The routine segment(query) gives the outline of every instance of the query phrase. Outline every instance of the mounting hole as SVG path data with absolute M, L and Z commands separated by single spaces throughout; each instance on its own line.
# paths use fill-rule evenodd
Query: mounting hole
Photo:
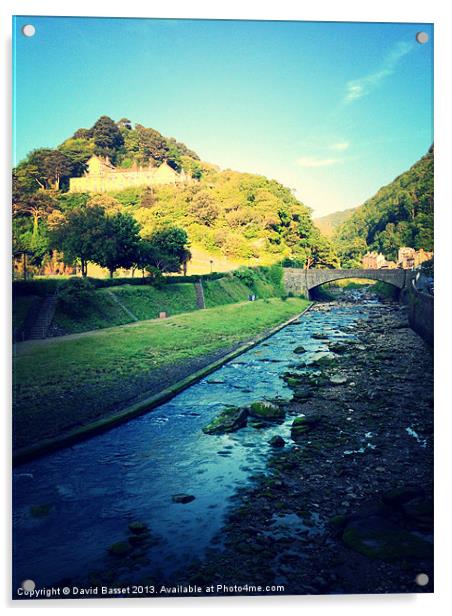
M 424 573 L 421 573 L 416 576 L 415 581 L 418 586 L 426 586 L 429 582 L 429 577 L 428 575 Z
M 36 587 L 36 583 L 32 580 L 31 579 L 27 579 L 22 582 L 21 586 L 23 590 L 29 592 L 33 591 Z
M 416 40 L 419 44 L 423 44 L 427 43 L 429 39 L 429 35 L 426 32 L 422 31 L 416 34 Z
M 31 24 L 27 24 L 22 27 L 22 34 L 27 37 L 32 37 L 34 36 L 36 31 L 35 27 Z

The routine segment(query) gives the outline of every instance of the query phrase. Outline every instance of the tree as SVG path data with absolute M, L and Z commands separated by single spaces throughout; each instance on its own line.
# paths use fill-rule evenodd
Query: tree
M 152 270 L 154 268 L 162 272 L 179 272 L 184 269 L 191 256 L 188 246 L 188 238 L 186 230 L 173 226 L 164 228 L 156 231 L 147 239 L 142 241 L 140 248 L 140 261 L 139 268 Z
M 201 191 L 195 195 L 189 207 L 189 211 L 192 213 L 197 221 L 209 227 L 212 226 L 217 219 L 220 213 L 220 209 L 212 195 L 205 191 Z
M 82 138 L 70 138 L 61 144 L 58 149 L 67 157 L 70 162 L 71 168 L 71 177 L 80 177 L 87 171 L 87 162 L 94 152 L 94 143 L 90 140 Z
M 108 156 L 114 162 L 115 162 L 118 152 L 122 147 L 124 143 L 124 139 L 118 127 L 112 119 L 107 116 L 101 116 L 92 127 L 92 133 L 95 146 L 94 153 L 103 156 Z
M 33 233 L 37 233 L 40 220 L 45 220 L 54 209 L 56 205 L 56 200 L 46 192 L 40 191 L 26 196 L 25 196 L 19 201 L 13 203 L 13 217 L 23 216 L 27 216 L 31 218 L 32 222 Z
M 62 151 L 42 148 L 33 151 L 28 157 L 28 164 L 35 168 L 37 173 L 36 180 L 41 188 L 59 190 L 61 178 L 70 177 L 72 170 L 72 165 L 70 159 Z
M 120 129 L 123 128 L 130 130 L 132 129 L 132 124 L 130 120 L 126 118 L 121 118 L 117 123 L 117 125 Z
M 131 215 L 118 212 L 111 216 L 107 216 L 105 222 L 106 222 L 102 241 L 97 250 L 95 260 L 98 264 L 108 269 L 111 278 L 118 267 L 129 268 L 136 264 L 139 257 L 139 251 L 140 237 L 139 235 L 140 227 L 137 222 Z
M 64 255 L 65 262 L 69 263 L 80 262 L 83 277 L 87 276 L 87 265 L 88 261 L 98 262 L 101 248 L 106 239 L 106 217 L 103 208 L 98 206 L 75 208 L 67 212 L 65 216 L 60 213 L 56 222 L 50 226 L 50 240 L 52 247 L 62 251 Z

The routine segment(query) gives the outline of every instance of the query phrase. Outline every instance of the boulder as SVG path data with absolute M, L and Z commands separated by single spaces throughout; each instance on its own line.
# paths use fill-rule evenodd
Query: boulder
M 306 352 L 306 349 L 302 346 L 298 346 L 292 351 L 296 354 L 302 354 Z
M 246 426 L 247 422 L 248 411 L 245 409 L 233 407 L 224 410 L 211 422 L 203 428 L 203 433 L 212 435 L 228 433 L 236 431 L 242 427 Z
M 269 440 L 269 444 L 273 447 L 277 448 L 281 448 L 285 446 L 285 440 L 279 435 L 275 435 Z
M 328 338 L 329 337 L 325 334 L 320 332 L 315 332 L 310 336 L 314 339 L 323 340 L 327 340 Z
M 284 420 L 285 416 L 284 410 L 272 403 L 265 401 L 259 401 L 251 404 L 249 408 L 249 414 L 250 416 L 259 420 L 271 422 L 276 422 Z
M 296 441 L 306 433 L 315 427 L 319 424 L 321 420 L 321 416 L 317 415 L 312 416 L 300 416 L 295 418 L 292 424 L 291 429 L 291 436 L 292 440 Z
M 139 535 L 144 534 L 148 532 L 148 527 L 145 523 L 138 521 L 134 521 L 128 524 L 128 526 L 129 530 L 134 534 Z
M 344 343 L 338 342 L 332 342 L 328 344 L 328 346 L 329 350 L 337 354 L 341 354 L 346 352 L 348 349 L 348 345 Z
M 378 559 L 389 562 L 397 560 L 413 559 L 417 560 L 430 559 L 432 555 L 432 545 L 421 537 L 379 516 L 370 516 L 364 518 L 356 519 L 348 523 L 342 535 L 343 542 L 351 549 L 372 559 Z

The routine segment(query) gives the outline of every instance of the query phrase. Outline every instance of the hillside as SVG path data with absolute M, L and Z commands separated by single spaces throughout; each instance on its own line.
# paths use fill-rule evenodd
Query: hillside
M 178 226 L 186 231 L 194 259 L 189 270 L 193 273 L 203 273 L 217 266 L 220 271 L 246 265 L 267 265 L 286 259 L 303 265 L 308 259 L 310 266 L 336 266 L 337 259 L 331 244 L 313 224 L 310 209 L 296 198 L 290 190 L 275 180 L 263 176 L 230 170 L 220 170 L 216 165 L 200 160 L 199 155 L 182 143 L 164 136 L 156 130 L 123 119 L 117 122 L 103 115 L 90 129 L 81 128 L 54 150 L 40 149 L 32 151 L 13 172 L 14 236 L 14 250 L 16 254 L 28 253 L 31 263 L 39 269 L 48 262 L 52 249 L 49 227 L 66 217 L 70 211 L 95 205 L 104 209 L 107 214 L 122 212 L 132 216 L 139 224 L 141 238 L 147 238 L 155 231 L 164 227 Z M 93 154 L 108 158 L 115 167 L 125 170 L 137 164 L 158 167 L 165 162 L 177 172 L 183 171 L 190 178 L 189 182 L 140 188 L 136 187 L 110 193 L 68 193 L 69 178 L 84 175 L 86 164 Z
M 338 227 L 346 220 L 352 215 L 356 208 L 349 208 L 349 209 L 338 211 L 318 218 L 314 218 L 313 222 L 323 235 L 329 238 L 333 237 Z
M 403 173 L 389 184 L 381 188 L 373 197 L 357 208 L 351 216 L 339 226 L 334 236 L 334 240 L 343 265 L 347 267 L 359 264 L 362 255 L 369 250 L 381 251 L 388 259 L 395 260 L 399 246 L 408 246 L 416 249 L 433 250 L 434 164 L 434 149 L 432 145 L 428 152 L 407 171 Z

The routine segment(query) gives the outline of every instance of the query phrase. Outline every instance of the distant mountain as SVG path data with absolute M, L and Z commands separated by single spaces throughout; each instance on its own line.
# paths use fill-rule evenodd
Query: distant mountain
M 434 182 L 434 149 L 432 145 L 426 154 L 409 169 L 397 177 L 389 184 L 381 188 L 375 195 L 360 206 L 337 228 L 334 238 L 342 262 L 347 268 L 359 264 L 363 254 L 369 250 L 381 251 L 389 260 L 396 260 L 398 247 L 405 246 L 432 251 L 434 239 L 433 234 Z
M 314 218 L 313 221 L 316 226 L 321 232 L 321 233 L 327 237 L 332 237 L 339 226 L 352 215 L 356 208 L 350 208 L 346 210 L 337 211 L 319 218 Z

